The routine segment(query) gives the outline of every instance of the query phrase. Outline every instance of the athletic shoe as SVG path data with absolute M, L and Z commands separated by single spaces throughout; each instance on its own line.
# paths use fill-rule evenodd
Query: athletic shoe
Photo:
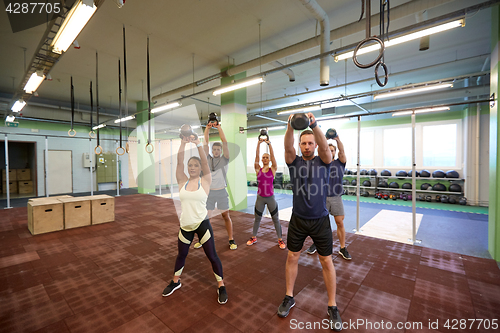
M 247 241 L 246 245 L 247 243 L 247 246 L 250 246 L 257 242 L 257 238 L 256 237 L 252 237 Z
M 198 242 L 194 244 L 194 248 L 197 249 L 202 247 L 202 244 L 199 242 Z
M 167 287 L 164 290 L 162 294 L 162 296 L 166 297 L 167 296 L 171 295 L 173 292 L 181 287 L 181 283 L 179 278 L 179 280 L 176 284 L 172 279 L 171 281 Z
M 286 246 L 283 240 L 278 240 L 278 245 L 280 249 L 285 249 L 286 247 Z
M 351 260 L 352 258 L 348 251 L 347 250 L 345 246 L 344 248 L 340 248 L 339 253 L 343 258 L 347 260 Z
M 314 243 L 306 250 L 307 253 L 312 255 L 313 254 L 316 252 L 316 247 Z
M 219 304 L 224 304 L 227 302 L 228 298 L 227 292 L 225 286 L 220 286 L 217 291 L 218 295 L 218 300 Z
M 283 318 L 288 316 L 290 310 L 295 304 L 294 298 L 287 295 L 286 295 L 283 301 L 280 305 L 278 309 L 278 316 Z
M 328 306 L 327 314 L 328 314 L 330 322 L 330 326 L 332 330 L 337 331 L 337 332 L 342 330 L 342 322 L 337 306 Z
M 230 240 L 229 241 L 229 247 L 231 250 L 235 250 L 237 249 L 237 245 L 235 244 L 234 239 Z

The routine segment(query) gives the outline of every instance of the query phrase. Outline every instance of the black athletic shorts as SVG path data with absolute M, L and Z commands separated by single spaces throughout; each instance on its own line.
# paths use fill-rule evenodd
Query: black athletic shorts
M 332 232 L 329 217 L 328 215 L 318 219 L 303 219 L 293 214 L 292 215 L 289 224 L 287 236 L 287 246 L 290 251 L 295 252 L 300 252 L 303 246 L 303 244 L 307 236 L 310 236 L 315 244 L 319 255 L 324 256 L 328 256 L 332 254 L 332 242 L 333 244 Z

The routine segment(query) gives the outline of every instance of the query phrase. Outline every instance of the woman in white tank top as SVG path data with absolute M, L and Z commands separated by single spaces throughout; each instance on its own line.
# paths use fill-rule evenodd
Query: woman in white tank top
M 178 236 L 178 254 L 176 259 L 173 278 L 169 285 L 163 290 L 163 296 L 168 296 L 181 287 L 180 276 L 183 270 L 187 255 L 195 234 L 197 234 L 207 256 L 211 263 L 218 286 L 217 292 L 218 296 L 218 302 L 222 304 L 226 303 L 228 298 L 223 279 L 222 264 L 215 250 L 215 246 L 212 228 L 207 215 L 206 202 L 210 190 L 211 180 L 211 174 L 206 155 L 198 138 L 192 135 L 190 138 L 183 137 L 178 151 L 177 160 L 176 176 L 179 189 L 179 196 L 181 203 L 180 228 Z M 187 166 L 189 177 L 184 173 L 184 158 L 185 146 L 189 143 L 194 143 L 199 156 L 193 156 L 188 161 Z

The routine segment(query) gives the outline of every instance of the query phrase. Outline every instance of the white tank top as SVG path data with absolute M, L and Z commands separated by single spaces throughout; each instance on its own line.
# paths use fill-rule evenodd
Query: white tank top
M 205 220 L 207 217 L 206 201 L 208 196 L 205 191 L 201 185 L 201 179 L 198 184 L 198 189 L 195 191 L 189 191 L 185 189 L 189 181 L 182 187 L 179 192 L 179 196 L 181 203 L 181 207 L 180 226 L 183 230 L 187 231 L 191 231 L 196 230 L 203 220 Z

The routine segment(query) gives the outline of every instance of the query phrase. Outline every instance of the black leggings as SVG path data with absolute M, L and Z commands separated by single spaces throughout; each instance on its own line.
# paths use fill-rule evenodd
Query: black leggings
M 186 258 L 195 233 L 197 234 L 204 251 L 207 257 L 211 262 L 213 271 L 217 281 L 222 281 L 223 275 L 222 264 L 216 252 L 212 228 L 209 219 L 205 219 L 195 231 L 187 231 L 180 229 L 178 237 L 178 255 L 176 259 L 174 276 L 180 276 L 184 267 Z

